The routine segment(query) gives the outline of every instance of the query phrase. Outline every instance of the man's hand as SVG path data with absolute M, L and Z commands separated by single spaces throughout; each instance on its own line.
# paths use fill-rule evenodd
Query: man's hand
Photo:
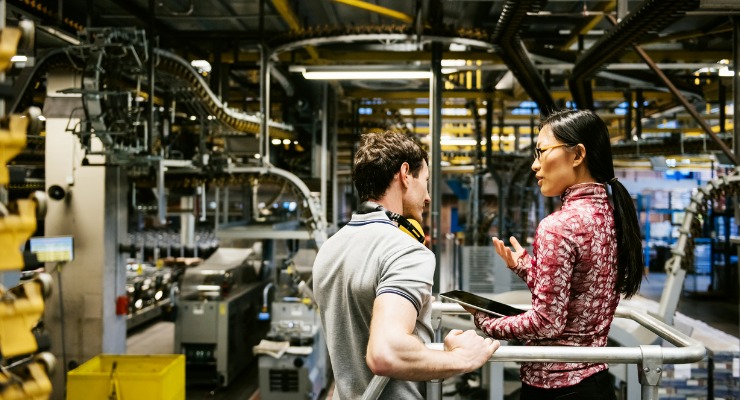
M 510 269 L 515 267 L 519 258 L 523 256 L 525 252 L 525 250 L 513 236 L 510 239 L 514 252 L 506 246 L 504 242 L 496 237 L 492 237 L 492 241 L 495 248 L 500 257 L 504 260 L 506 264 Z
M 480 336 L 473 330 L 462 331 L 457 329 L 452 329 L 444 339 L 445 350 L 453 352 L 469 365 L 467 372 L 472 371 L 480 367 L 489 360 L 492 355 L 500 346 L 499 342 L 490 338 L 484 338 Z

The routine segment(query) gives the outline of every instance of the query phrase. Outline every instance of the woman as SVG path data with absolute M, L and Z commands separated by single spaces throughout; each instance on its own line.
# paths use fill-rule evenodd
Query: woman
M 541 122 L 532 167 L 543 196 L 561 196 L 562 208 L 543 219 L 537 228 L 532 256 L 527 253 L 514 237 L 510 238 L 513 251 L 497 238 L 493 238 L 494 247 L 509 267 L 526 282 L 532 294 L 532 309 L 518 316 L 498 318 L 472 310 L 476 326 L 495 339 L 522 339 L 526 345 L 605 346 L 611 323 L 621 295 L 629 298 L 639 290 L 643 272 L 641 240 L 636 212 L 628 191 L 615 177 L 607 126 L 594 112 L 582 110 L 564 110 L 551 115 Z M 522 383 L 521 399 L 616 399 L 606 363 L 523 363 L 520 372 Z M 611 189 L 612 206 L 607 190 Z

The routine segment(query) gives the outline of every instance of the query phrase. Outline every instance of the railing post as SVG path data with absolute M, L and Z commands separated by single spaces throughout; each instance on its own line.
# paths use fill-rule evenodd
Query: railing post
M 372 378 L 370 383 L 363 394 L 362 400 L 377 400 L 390 379 L 389 377 L 376 375 Z
M 640 348 L 642 352 L 642 361 L 637 363 L 638 371 L 638 378 L 642 388 L 642 400 L 658 400 L 658 388 L 661 380 L 663 368 L 663 359 L 661 346 L 655 345 L 641 345 Z
M 431 323 L 432 329 L 434 330 L 434 334 L 433 343 L 443 343 L 442 332 L 442 319 L 443 311 L 437 307 L 432 307 Z
M 434 332 L 434 343 L 443 343 L 442 330 L 442 311 L 433 309 L 431 321 Z M 426 399 L 429 400 L 442 400 L 442 385 L 443 379 L 433 380 L 427 382 L 426 387 L 427 392 Z
M 428 400 L 442 400 L 442 385 L 443 379 L 439 379 L 437 380 L 432 380 L 427 382 L 426 387 L 427 391 L 426 398 Z

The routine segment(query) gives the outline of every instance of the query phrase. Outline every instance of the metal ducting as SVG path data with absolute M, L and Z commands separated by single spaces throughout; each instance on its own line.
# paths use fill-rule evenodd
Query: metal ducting
M 574 66 L 571 77 L 568 82 L 575 103 L 579 109 L 594 109 L 592 87 L 586 81 L 596 73 L 598 69 L 616 59 L 629 47 L 650 37 L 649 32 L 656 32 L 661 30 L 700 5 L 700 0 L 678 0 L 674 1 L 658 0 L 649 0 L 644 2 L 640 8 L 632 12 L 613 29 L 606 34 L 578 58 Z
M 548 115 L 556 106 L 548 88 L 527 53 L 519 37 L 518 32 L 524 18 L 528 12 L 540 10 L 547 0 L 539 0 L 521 1 L 511 0 L 506 2 L 493 34 L 493 43 L 501 57 L 527 93 L 538 105 L 543 115 Z

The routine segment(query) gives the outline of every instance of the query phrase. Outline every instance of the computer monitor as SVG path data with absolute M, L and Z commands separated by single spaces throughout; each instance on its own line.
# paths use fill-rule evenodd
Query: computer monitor
M 38 261 L 41 262 L 68 262 L 74 260 L 74 242 L 72 236 L 59 236 L 55 237 L 32 237 L 30 240 L 30 251 L 35 254 Z

